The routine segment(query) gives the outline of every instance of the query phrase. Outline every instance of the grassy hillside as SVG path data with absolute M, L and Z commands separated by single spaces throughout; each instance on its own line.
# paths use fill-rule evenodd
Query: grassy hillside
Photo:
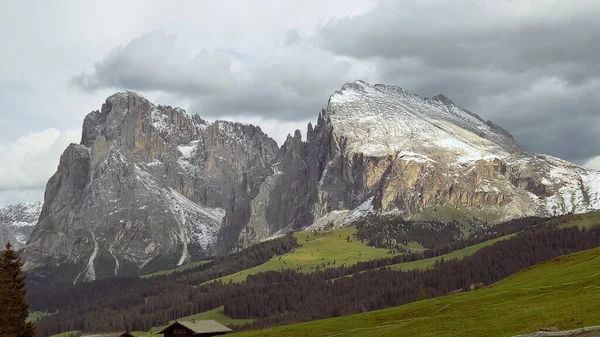
M 240 325 L 253 322 L 253 320 L 243 319 L 233 319 L 223 314 L 223 307 L 221 307 L 202 313 L 182 318 L 179 320 L 189 320 L 194 319 L 198 320 L 209 319 L 214 320 L 224 325 Z M 132 333 L 134 336 L 138 337 L 161 336 L 159 335 L 155 335 L 155 333 L 163 329 L 167 325 L 153 328 L 149 331 L 146 332 L 136 331 Z
M 68 331 L 63 333 L 50 336 L 51 337 L 68 337 L 77 336 L 81 335 L 82 332 L 80 331 Z
M 370 247 L 367 243 L 354 239 L 355 226 L 345 228 L 314 233 L 310 232 L 298 232 L 294 235 L 302 246 L 285 255 L 275 257 L 263 264 L 217 279 L 226 282 L 241 282 L 249 275 L 264 271 L 287 269 L 296 269 L 307 272 L 313 271 L 319 268 L 335 267 L 341 264 L 351 265 L 359 262 L 391 256 L 389 250 Z M 446 260 L 467 256 L 472 254 L 478 250 L 495 242 L 512 237 L 512 234 L 497 239 L 491 240 L 462 249 L 439 257 L 417 261 L 392 265 L 391 268 L 400 270 L 423 269 L 434 265 L 436 261 L 443 257 Z M 582 228 L 587 228 L 600 224 L 600 212 L 563 216 L 546 222 L 552 228 L 561 228 L 575 226 Z M 199 261 L 172 269 L 160 271 L 141 276 L 145 278 L 157 275 L 166 275 L 204 264 L 209 261 Z M 410 243 L 406 248 L 414 252 L 423 251 L 422 247 L 416 243 Z
M 317 232 L 316 233 L 302 232 L 298 232 L 294 234 L 299 242 L 302 246 L 287 254 L 273 258 L 264 264 L 221 278 L 222 282 L 239 282 L 245 280 L 247 276 L 263 271 L 271 270 L 290 269 L 296 269 L 307 272 L 313 271 L 319 268 L 324 268 L 344 265 L 350 265 L 364 261 L 391 256 L 389 250 L 369 247 L 366 242 L 362 242 L 353 238 L 354 230 L 354 226 L 341 229 Z M 408 248 L 415 252 L 423 249 L 415 244 L 411 244 Z
M 511 276 L 491 286 L 475 291 L 430 299 L 388 309 L 324 320 L 240 333 L 232 335 L 241 337 L 262 336 L 323 336 L 327 337 L 340 336 L 439 336 L 467 336 L 471 337 L 510 336 L 536 331 L 542 327 L 551 326 L 564 330 L 599 324 L 598 315 L 600 308 L 600 248 L 594 249 L 551 260 Z
M 39 311 L 32 311 L 34 312 L 30 312 L 27 318 L 27 321 L 30 322 L 36 322 L 40 320 L 43 316 L 47 315 L 47 313 Z
M 600 224 L 600 211 L 581 214 L 573 214 L 559 217 L 551 220 L 546 223 L 554 227 L 564 228 L 567 227 L 576 226 L 580 228 L 589 228 Z
M 169 275 L 175 272 L 178 272 L 195 267 L 200 266 L 209 262 L 211 262 L 206 260 L 207 261 L 198 261 L 189 263 L 172 269 L 163 270 L 143 275 L 139 276 L 143 278 L 148 278 L 154 276 L 165 275 Z
M 396 264 L 389 267 L 396 270 L 402 270 L 423 269 L 431 267 L 435 265 L 435 262 L 441 260 L 442 258 L 447 261 L 453 259 L 460 259 L 466 256 L 471 255 L 480 249 L 487 246 L 499 241 L 508 239 L 514 236 L 515 234 L 508 235 L 493 239 L 477 244 L 446 254 L 436 257 L 416 261 Z

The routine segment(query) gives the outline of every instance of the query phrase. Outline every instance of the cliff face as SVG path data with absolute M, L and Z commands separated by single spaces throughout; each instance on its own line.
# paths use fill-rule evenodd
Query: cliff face
M 40 219 L 24 250 L 27 266 L 32 269 L 74 264 L 72 279 L 79 282 L 117 274 L 137 273 L 181 264 L 192 258 L 226 252 L 290 230 L 347 224 L 367 214 L 391 214 L 414 219 L 479 219 L 495 222 L 528 215 L 551 215 L 600 209 L 600 173 L 549 156 L 525 152 L 507 131 L 454 104 L 446 97 L 422 98 L 395 86 L 373 85 L 358 81 L 345 85 L 330 97 L 327 108 L 319 114 L 316 125 L 309 124 L 304 141 L 299 131 L 289 136 L 280 148 L 256 126 L 222 121 L 209 123 L 180 109 L 154 105 L 139 95 L 130 92 L 116 94 L 108 98 L 100 111 L 92 112 L 85 118 L 81 144 L 72 144 L 65 150 L 56 173 L 48 182 Z
M 417 96 L 395 86 L 373 85 L 358 81 L 346 85 L 330 97 L 328 106 L 319 116 L 316 127 L 309 124 L 305 143 L 300 138 L 300 132 L 288 137 L 278 156 L 277 171 L 264 182 L 257 197 L 251 204 L 251 218 L 239 237 L 243 243 L 263 239 L 280 231 L 348 224 L 357 218 L 370 213 L 394 214 L 413 219 L 446 219 L 477 218 L 491 222 L 532 215 L 551 215 L 586 212 L 600 208 L 600 172 L 586 169 L 550 156 L 525 152 L 508 132 L 470 112 L 456 106 L 445 96 L 440 95 L 430 99 Z
M 28 268 L 74 264 L 78 271 L 73 282 L 87 281 L 114 274 L 169 267 L 185 263 L 190 257 L 197 258 L 215 253 L 218 234 L 232 195 L 237 190 L 261 180 L 270 172 L 270 164 L 277 150 L 277 144 L 254 126 L 219 121 L 210 124 L 196 116 L 190 117 L 182 109 L 154 105 L 139 95 L 128 92 L 113 95 L 107 99 L 101 110 L 90 113 L 84 120 L 81 144 L 71 144 L 62 155 L 57 171 L 47 184 L 44 203 L 39 222 L 32 234 L 24 251 Z

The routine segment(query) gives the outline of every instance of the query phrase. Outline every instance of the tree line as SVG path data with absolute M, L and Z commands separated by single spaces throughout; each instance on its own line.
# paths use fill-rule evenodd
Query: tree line
M 406 220 L 399 216 L 389 215 L 371 215 L 353 222 L 357 230 L 355 237 L 371 246 L 406 251 L 402 246 L 414 241 L 426 249 L 433 249 L 472 239 L 505 235 L 532 228 L 546 222 L 552 218 L 536 217 L 528 217 L 520 218 L 493 225 L 477 219 L 466 221 L 420 221 Z M 463 232 L 464 228 L 472 229 L 467 237 Z

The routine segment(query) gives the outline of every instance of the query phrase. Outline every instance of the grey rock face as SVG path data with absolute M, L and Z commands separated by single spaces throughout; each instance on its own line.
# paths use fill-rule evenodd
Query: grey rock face
M 592 326 L 588 327 L 565 331 L 559 331 L 555 328 L 546 329 L 552 331 L 543 331 L 541 330 L 535 333 L 519 335 L 514 337 L 600 337 L 600 326 Z
M 73 282 L 81 282 L 112 275 L 171 267 L 215 252 L 218 236 L 232 193 L 249 190 L 270 172 L 270 163 L 277 151 L 276 143 L 255 126 L 220 121 L 210 124 L 196 116 L 190 117 L 182 109 L 154 105 L 134 92 L 115 94 L 107 99 L 101 110 L 92 112 L 85 118 L 81 144 L 71 144 L 62 155 L 58 169 L 47 185 L 43 209 L 39 221 L 24 250 L 26 266 L 31 269 L 69 264 L 76 266 Z
M 42 202 L 36 202 L 34 203 L 22 203 L 14 205 L 10 205 L 0 208 L 0 250 L 3 250 L 7 242 L 9 242 L 17 249 L 23 247 L 31 234 L 39 218 L 42 207 Z

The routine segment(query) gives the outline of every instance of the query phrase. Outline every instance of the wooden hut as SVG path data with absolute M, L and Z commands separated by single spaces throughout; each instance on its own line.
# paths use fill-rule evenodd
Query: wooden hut
M 232 332 L 232 330 L 225 326 L 213 320 L 193 320 L 189 321 L 176 321 L 157 333 L 162 334 L 166 337 L 206 337 L 223 335 Z

